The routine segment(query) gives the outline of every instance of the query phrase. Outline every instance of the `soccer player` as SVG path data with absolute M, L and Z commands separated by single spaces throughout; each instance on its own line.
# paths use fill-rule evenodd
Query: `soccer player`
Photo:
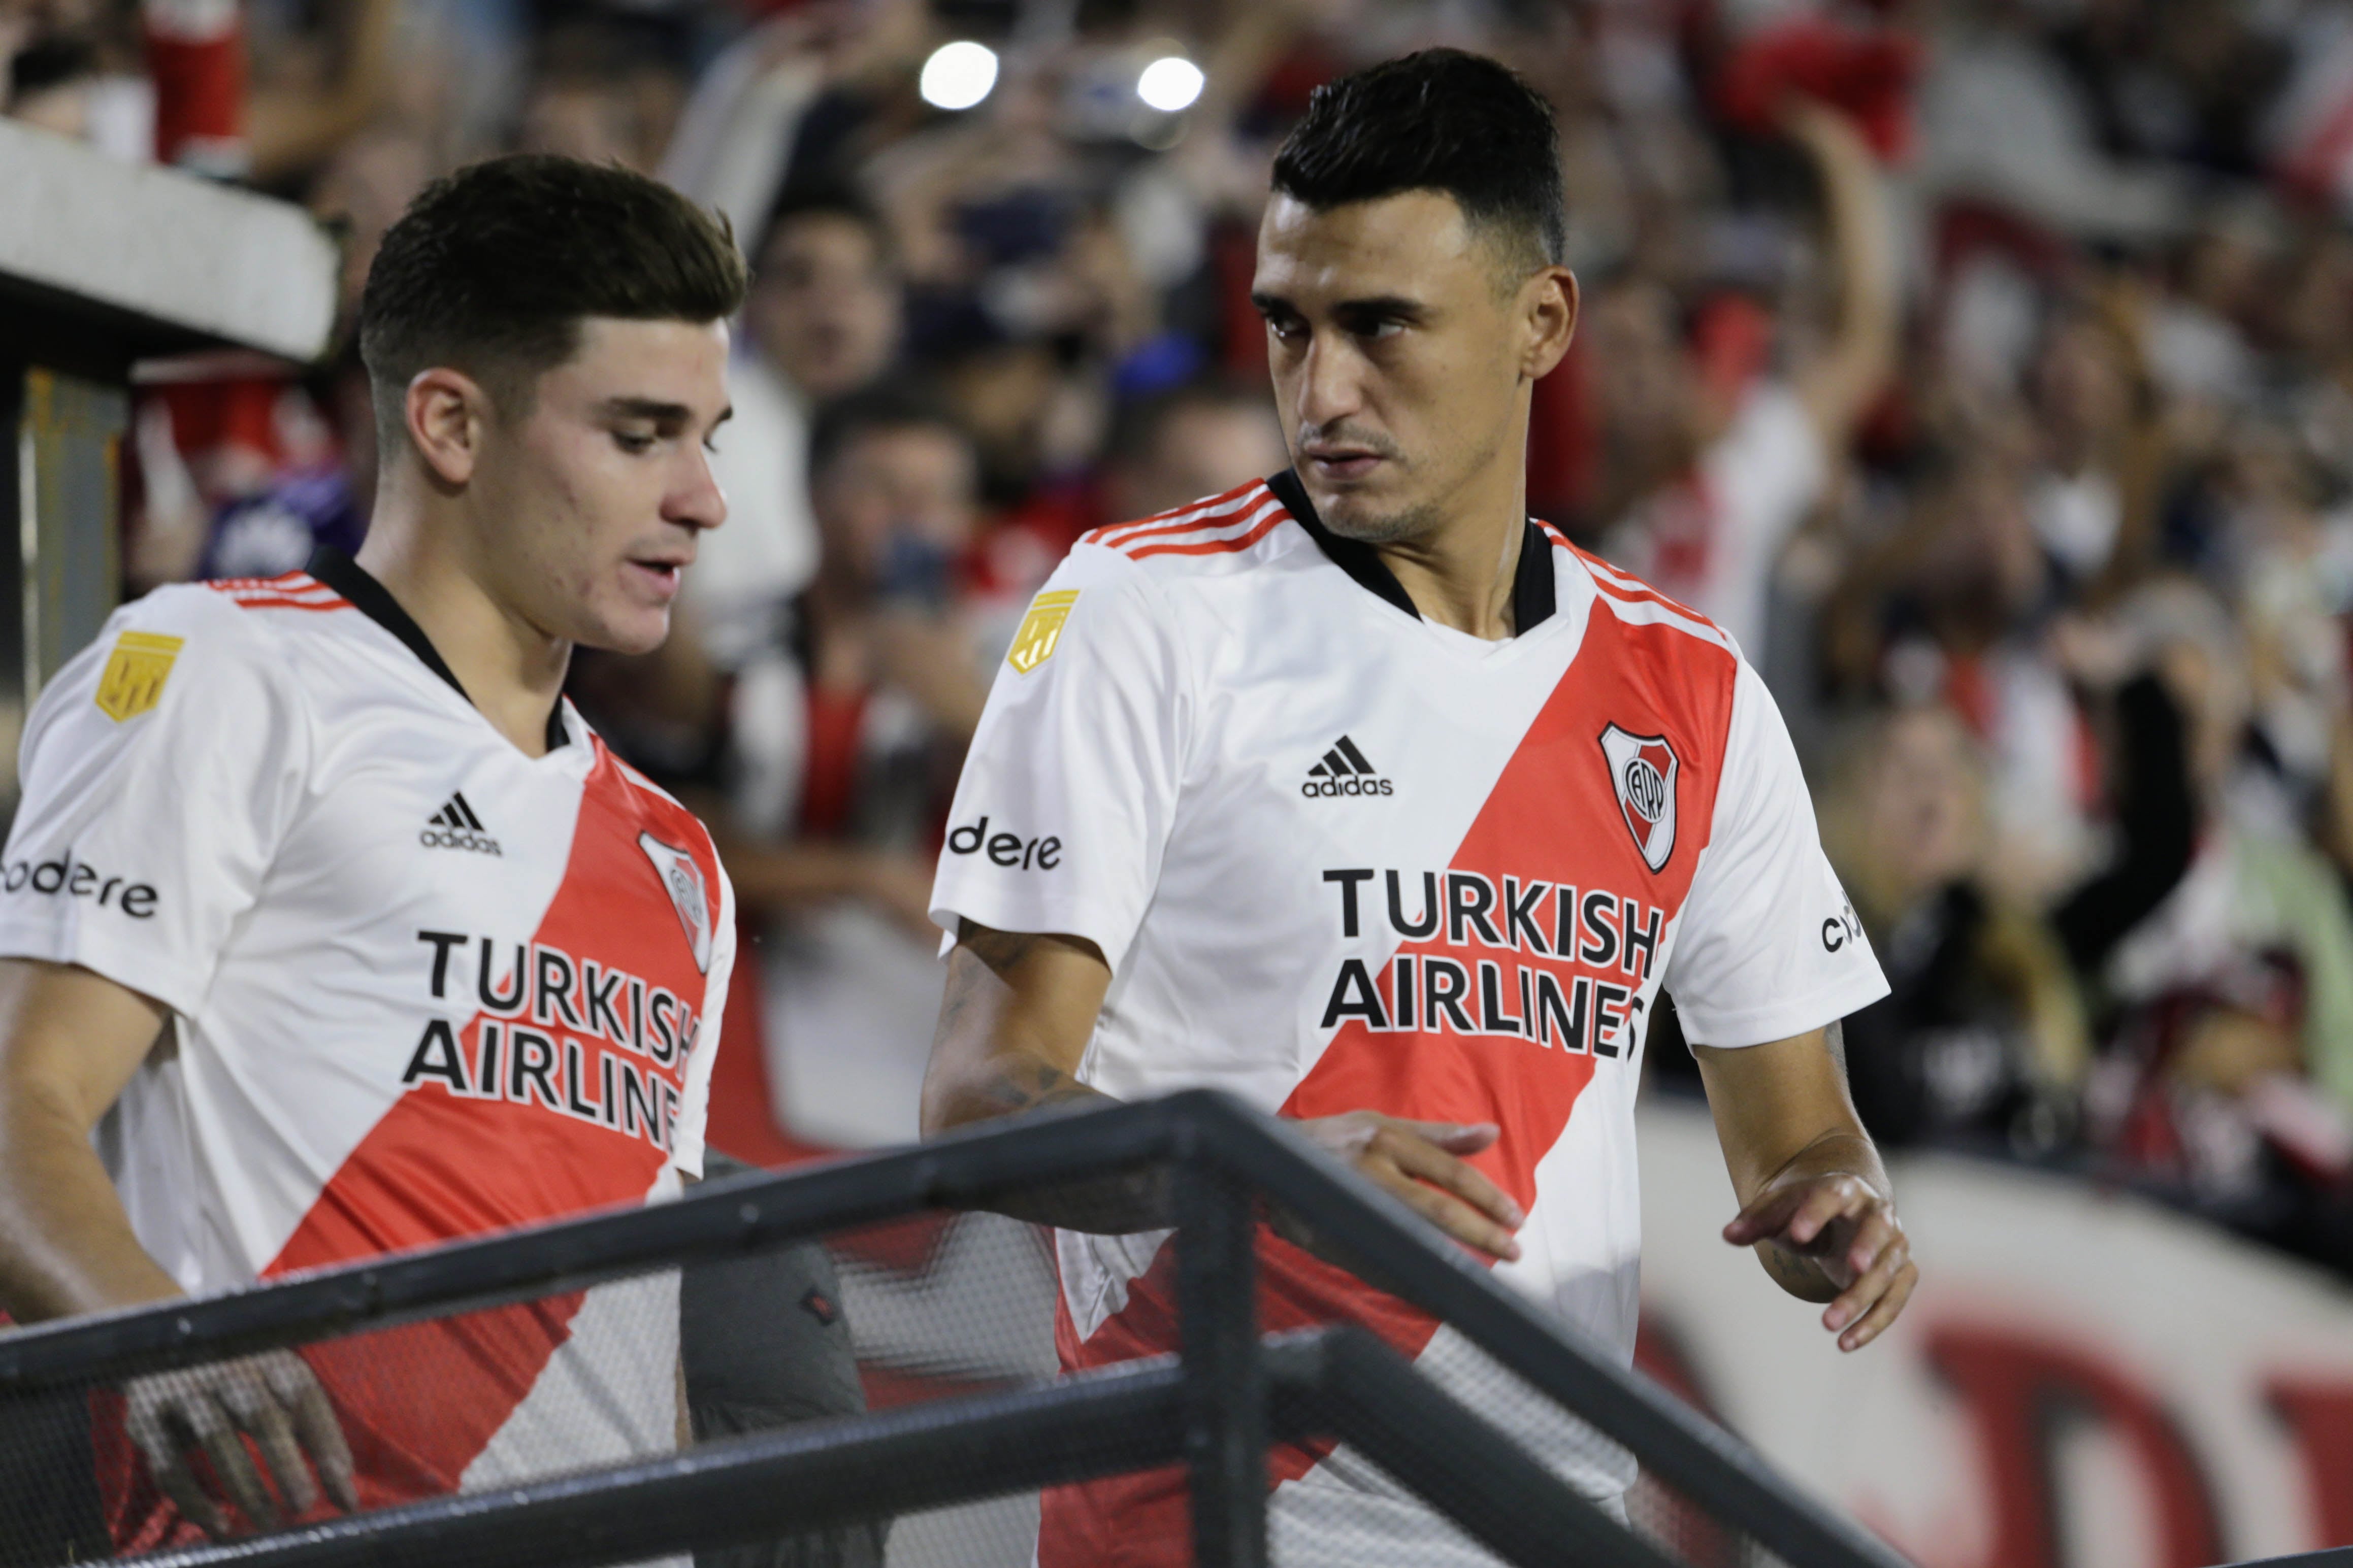
M 549 156 L 480 163 L 428 188 L 384 239 L 360 318 L 383 454 L 371 531 L 356 559 L 324 552 L 306 574 L 163 589 L 121 610 L 42 694 L 22 742 L 23 794 L 0 880 L 0 1300 L 20 1322 L 126 1307 L 674 1192 L 700 1168 L 705 1092 L 733 953 L 733 899 L 701 824 L 611 753 L 560 695 L 575 644 L 641 653 L 659 644 L 699 535 L 724 519 L 705 446 L 726 414 L 726 322 L 744 295 L 744 266 L 719 222 L 649 179 Z M 101 1478 L 115 1544 L 145 1546 L 272 1523 L 332 1501 L 350 1510 L 671 1447 L 677 1432 L 676 1281 L 659 1276 L 496 1310 L 134 1380 L 120 1418 L 146 1468 Z
M 1648 1024 L 1670 992 L 1699 1057 L 1741 1211 L 1726 1228 L 1851 1351 L 1871 1342 L 1900 1311 L 1915 1279 L 1883 1169 L 1850 1108 L 1833 1041 L 1837 1021 L 1886 988 L 1824 856 L 1793 749 L 1765 688 L 1725 634 L 1525 515 L 1524 458 L 1532 384 L 1559 363 L 1576 322 L 1554 129 L 1546 105 L 1502 66 L 1454 51 L 1428 51 L 1323 88 L 1277 157 L 1253 282 L 1294 468 L 1174 512 L 1090 533 L 1036 599 L 997 680 L 963 774 L 934 904 L 955 938 L 923 1112 L 930 1131 L 1015 1111 L 1214 1086 L 1287 1118 L 1588 1334 L 1631 1358 L 1640 1229 L 1632 1110 Z M 1283 1321 L 1362 1317 L 1530 1438 L 1588 1495 L 1617 1504 L 1631 1462 L 1557 1417 L 1430 1321 L 1372 1304 L 1366 1289 L 1286 1240 L 1265 1240 L 1265 1275 Z M 1057 1344 L 1081 1368 L 1170 1349 L 1174 1260 L 1150 1199 L 1061 1230 Z M 1278 1450 L 1269 1521 L 1286 1563 L 1358 1562 L 1370 1540 L 1403 1562 L 1458 1562 L 1461 1539 L 1343 1451 Z M 1043 1507 L 1040 1564 L 1176 1563 L 1188 1548 L 1181 1480 L 1164 1473 L 1055 1490 Z

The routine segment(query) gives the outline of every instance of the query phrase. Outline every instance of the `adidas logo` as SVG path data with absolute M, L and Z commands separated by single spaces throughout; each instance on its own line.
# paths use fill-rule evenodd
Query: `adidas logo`
M 483 825 L 459 792 L 452 795 L 442 809 L 432 816 L 418 837 L 425 847 L 461 849 L 495 856 L 503 855 L 499 842 L 485 832 Z
M 1344 734 L 1316 764 L 1313 765 L 1301 787 L 1302 795 L 1312 798 L 1339 796 L 1393 795 L 1392 782 L 1377 776 L 1376 770 L 1348 736 Z

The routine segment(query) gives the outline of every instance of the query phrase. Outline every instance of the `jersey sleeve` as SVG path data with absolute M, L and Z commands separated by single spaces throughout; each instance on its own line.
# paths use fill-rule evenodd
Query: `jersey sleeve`
M 1887 984 L 1823 849 L 1808 791 L 1788 731 L 1761 678 L 1743 660 L 1737 672 L 1726 752 L 1710 836 L 1682 913 L 1678 936 L 1664 980 L 1691 1042 L 1717 1047 L 1745 1047 L 1781 1039 L 1827 1025 L 1888 994 Z
M 22 796 L 0 870 L 0 953 L 85 967 L 187 1016 L 198 1009 L 234 923 L 252 904 L 302 795 L 311 735 L 307 712 L 281 664 L 236 605 L 204 588 L 168 589 L 115 613 L 95 642 L 64 667 L 37 701 L 19 752 Z
M 1115 971 L 1127 951 L 1155 885 L 1176 802 L 1192 708 L 1176 626 L 1166 598 L 1140 567 L 1113 551 L 1082 543 L 1039 593 L 997 673 L 958 785 L 931 904 L 952 945 L 959 917 L 1002 931 L 1073 934 L 1094 943 Z
M 699 1026 L 698 1039 L 708 1044 L 695 1051 L 688 1063 L 681 1106 L 672 1126 L 670 1164 L 698 1180 L 702 1175 L 712 1078 L 716 1054 L 722 1047 L 725 1004 L 729 995 L 737 955 L 736 901 L 732 884 L 714 851 L 712 857 L 720 892 L 718 917 L 712 932 L 712 958 L 705 986 L 706 1009 Z

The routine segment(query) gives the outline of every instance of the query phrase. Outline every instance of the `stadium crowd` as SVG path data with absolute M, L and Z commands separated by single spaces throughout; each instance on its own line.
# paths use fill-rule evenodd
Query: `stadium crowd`
M 749 1128 L 714 1092 L 713 1141 L 755 1158 L 908 1137 L 940 991 L 928 891 L 960 756 L 1026 599 L 1082 531 L 1221 490 L 1284 466 L 1249 286 L 1268 159 L 1314 85 L 1356 64 L 1439 42 L 1496 55 L 1537 85 L 1557 112 L 1584 320 L 1569 361 L 1538 389 L 1530 507 L 1733 631 L 1783 705 L 1854 908 L 1895 989 L 1846 1027 L 1854 1094 L 1883 1143 L 1964 1147 L 2140 1187 L 2353 1273 L 2353 16 L 2332 0 L 0 0 L 7 114 L 133 158 L 162 156 L 299 200 L 346 230 L 353 300 L 377 237 L 434 174 L 506 149 L 549 151 L 653 172 L 727 216 L 754 268 L 717 457 L 733 513 L 703 543 L 670 644 L 649 659 L 582 658 L 573 689 L 615 744 L 706 811 L 743 901 L 748 938 L 720 1072 L 754 1104 Z M 196 575 L 269 576 L 362 534 L 373 480 L 366 382 L 352 350 L 303 371 L 223 356 L 151 368 L 129 446 L 128 592 Z M 1659 1087 L 1689 1087 L 1688 1054 L 1654 1037 Z

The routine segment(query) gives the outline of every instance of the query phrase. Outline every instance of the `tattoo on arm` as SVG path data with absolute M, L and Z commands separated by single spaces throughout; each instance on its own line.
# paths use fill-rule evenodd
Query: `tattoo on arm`
M 1004 1197 L 988 1205 L 1015 1217 L 1081 1231 L 1118 1235 L 1166 1226 L 1170 1206 L 1166 1173 L 1155 1169 Z M 1082 1083 L 1065 1068 L 999 1035 L 984 1060 L 961 1080 L 956 1124 L 1057 1110 L 1074 1110 L 1111 1103 L 1112 1098 Z M 1006 987 L 1013 987 L 1017 973 L 1041 945 L 1067 939 L 983 928 L 966 921 L 961 924 L 957 944 Z M 966 965 L 959 981 L 954 969 L 939 1026 L 942 1040 L 997 1034 L 998 996 Z
M 979 1095 L 997 1115 L 1013 1114 L 1055 1105 L 1104 1101 L 1108 1098 L 1081 1083 L 1062 1069 L 1041 1061 L 1003 1062 L 997 1076 L 979 1089 Z

